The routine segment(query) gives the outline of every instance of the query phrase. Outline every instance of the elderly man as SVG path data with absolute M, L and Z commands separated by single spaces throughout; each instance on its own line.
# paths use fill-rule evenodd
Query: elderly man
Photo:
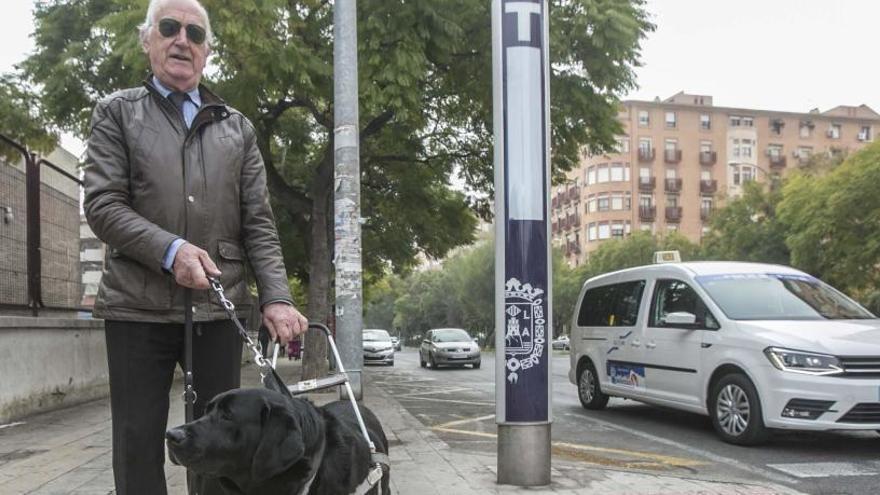
M 119 91 L 99 101 L 93 113 L 85 167 L 85 212 L 92 229 L 110 248 L 93 314 L 105 319 L 111 394 L 114 475 L 118 494 L 165 494 L 164 434 L 175 365 L 183 363 L 185 310 L 194 312 L 193 369 L 196 394 L 195 417 L 202 416 L 205 403 L 218 393 L 239 386 L 241 345 L 237 330 L 208 290 L 208 276 L 219 277 L 229 299 L 245 308 L 252 304 L 245 272 L 252 271 L 256 280 L 264 326 L 283 344 L 306 330 L 307 321 L 293 306 L 277 233 L 267 195 L 266 177 L 253 126 L 247 119 L 199 83 L 212 42 L 208 14 L 196 0 L 151 0 L 139 36 L 153 72 L 140 87 Z

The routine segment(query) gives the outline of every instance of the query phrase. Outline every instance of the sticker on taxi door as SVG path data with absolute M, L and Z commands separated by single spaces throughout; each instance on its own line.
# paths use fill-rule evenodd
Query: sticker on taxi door
M 610 361 L 607 364 L 607 374 L 612 384 L 637 390 L 645 390 L 645 370 L 644 366 L 639 366 Z

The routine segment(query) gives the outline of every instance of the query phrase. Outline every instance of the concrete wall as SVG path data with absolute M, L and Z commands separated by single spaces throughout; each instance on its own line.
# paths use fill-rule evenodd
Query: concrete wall
M 62 318 L 40 318 L 0 316 L 0 398 L 0 425 L 33 413 L 41 412 L 107 396 L 109 390 L 103 320 Z

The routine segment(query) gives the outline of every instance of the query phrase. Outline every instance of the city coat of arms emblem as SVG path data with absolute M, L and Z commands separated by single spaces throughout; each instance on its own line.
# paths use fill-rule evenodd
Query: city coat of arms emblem
M 533 287 L 529 283 L 524 284 L 515 278 L 511 278 L 505 284 L 505 316 L 506 320 L 505 349 L 507 381 L 515 385 L 519 378 L 519 373 L 524 373 L 529 369 L 538 364 L 545 348 L 545 337 L 546 321 L 542 297 L 544 293 L 543 289 Z

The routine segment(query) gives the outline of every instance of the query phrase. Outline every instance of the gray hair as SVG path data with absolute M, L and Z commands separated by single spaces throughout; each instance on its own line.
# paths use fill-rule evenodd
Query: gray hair
M 156 20 L 155 18 L 161 7 L 174 1 L 182 1 L 180 0 L 150 0 L 144 22 L 138 27 L 139 31 L 139 35 L 141 42 L 146 42 L 150 30 Z M 206 43 L 209 47 L 213 40 L 213 34 L 208 14 L 206 10 L 198 0 L 183 0 L 192 4 L 204 21 L 206 33 Z

